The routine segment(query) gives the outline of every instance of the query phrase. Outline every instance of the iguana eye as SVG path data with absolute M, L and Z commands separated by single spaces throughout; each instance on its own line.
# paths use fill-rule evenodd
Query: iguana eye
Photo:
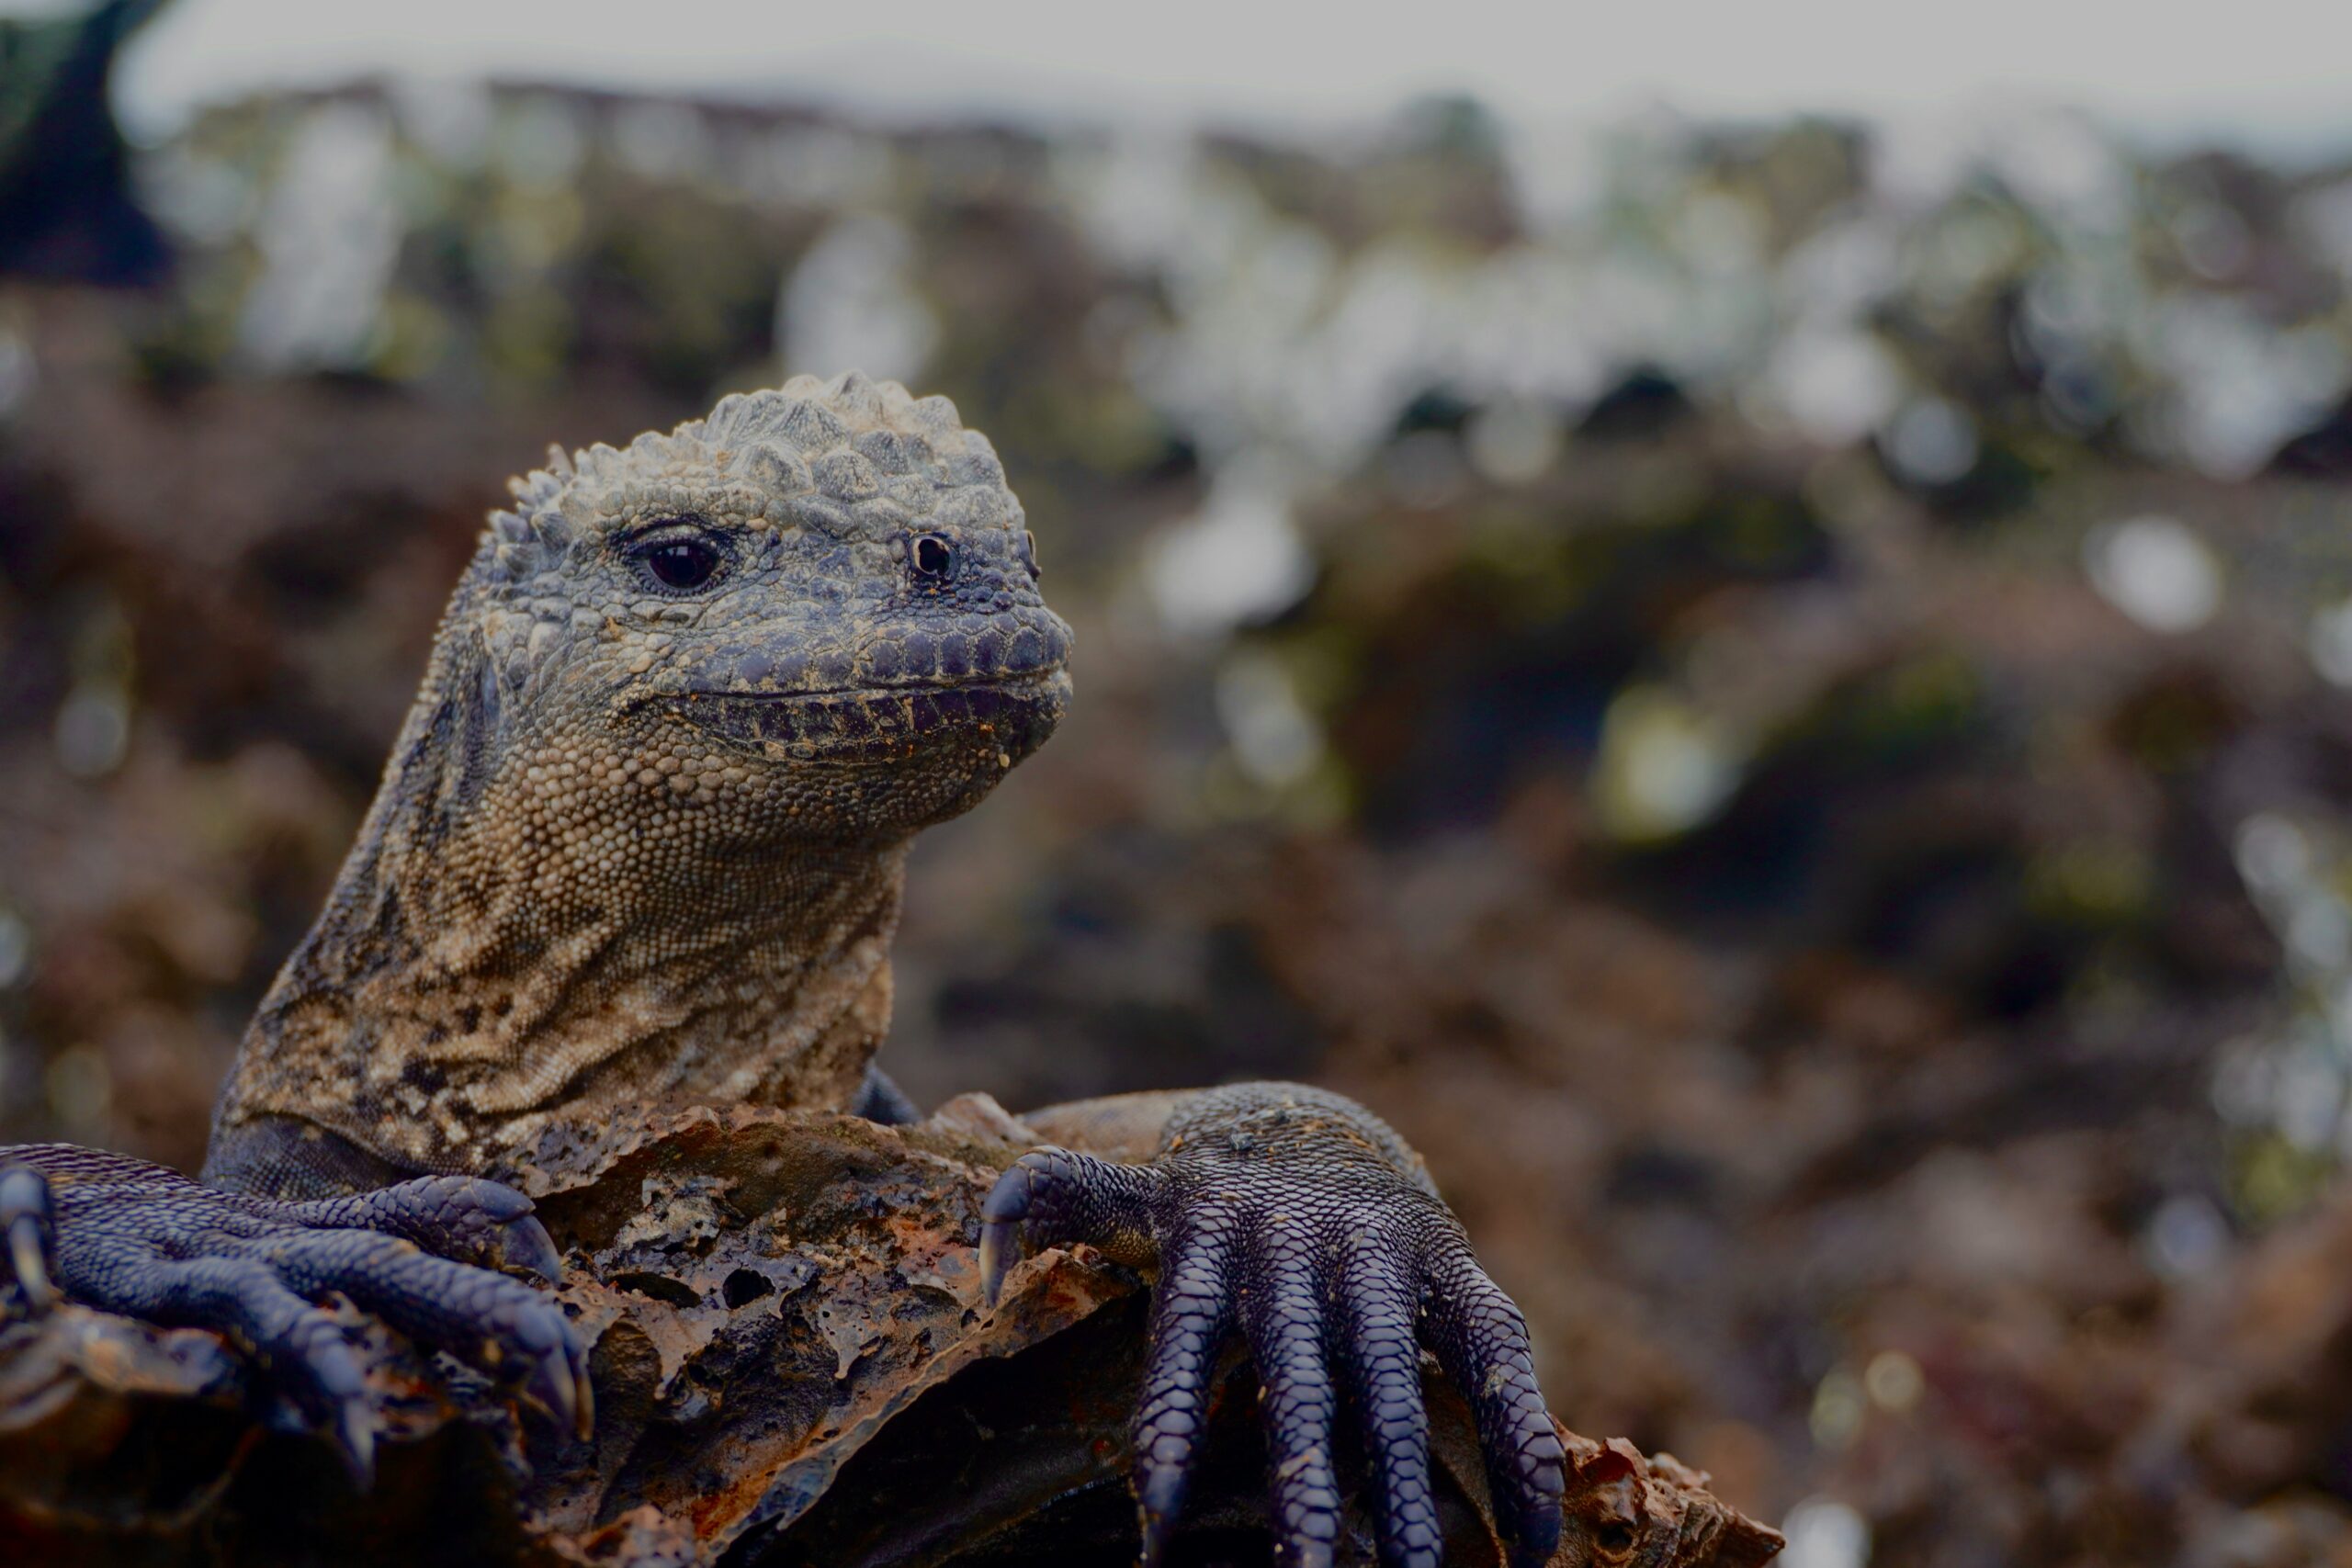
M 936 535 L 918 536 L 912 542 L 911 559 L 914 570 L 922 577 L 943 581 L 952 575 L 955 564 L 955 554 L 952 545 L 944 538 Z
M 646 553 L 648 566 L 663 584 L 676 590 L 684 591 L 703 586 L 718 570 L 719 559 L 718 552 L 707 545 L 695 540 L 682 540 L 656 546 Z
M 718 579 L 727 563 L 726 552 L 710 538 L 695 533 L 662 534 L 639 545 L 632 553 L 640 568 L 658 588 L 670 593 L 690 593 L 707 587 Z

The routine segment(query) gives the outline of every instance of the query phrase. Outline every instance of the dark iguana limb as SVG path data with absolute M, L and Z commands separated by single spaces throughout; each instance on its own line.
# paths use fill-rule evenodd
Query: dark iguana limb
M 1135 1475 L 1148 1563 L 1160 1557 L 1181 1506 L 1221 1341 L 1236 1329 L 1245 1337 L 1258 1370 L 1278 1530 L 1291 1562 L 1329 1563 L 1341 1525 L 1335 1440 L 1342 1402 L 1351 1406 L 1374 1483 L 1383 1561 L 1398 1568 L 1434 1568 L 1441 1551 L 1419 1360 L 1424 1340 L 1471 1404 L 1483 1438 L 1497 1518 L 1521 1563 L 1544 1562 L 1559 1544 L 1564 1451 L 1535 1383 L 1522 1314 L 1477 1264 L 1463 1229 L 1437 1196 L 1418 1156 L 1378 1118 L 1340 1096 L 1293 1084 L 1249 1084 L 1182 1096 L 1128 1096 L 1039 1112 L 1032 1125 L 1134 1157 L 1148 1129 L 1159 1134 L 1148 1163 L 1119 1163 L 1059 1146 L 1026 1154 L 996 1186 L 984 1205 L 983 1277 L 993 1297 L 1023 1232 L 1033 1246 L 1087 1241 L 1122 1260 L 1158 1266 L 1150 1348 L 1134 1425 Z
M 494 1182 L 466 1177 L 425 1178 L 345 1198 L 292 1204 L 222 1192 L 149 1163 L 62 1145 L 10 1147 L 0 1168 L 0 1222 L 20 1303 L 44 1311 L 61 1292 L 81 1303 L 162 1325 L 213 1329 L 234 1342 L 339 1450 L 358 1481 L 369 1477 L 379 1420 L 359 1359 L 320 1300 L 338 1292 L 417 1343 L 514 1379 L 531 1400 L 584 1437 L 594 1417 L 585 1352 L 554 1299 L 492 1270 L 493 1266 L 524 1267 L 551 1278 L 560 1263 L 527 1198 Z

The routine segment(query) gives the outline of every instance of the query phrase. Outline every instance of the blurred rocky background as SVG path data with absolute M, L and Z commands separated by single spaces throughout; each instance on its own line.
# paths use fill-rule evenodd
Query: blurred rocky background
M 1724 1496 L 1789 1529 L 1796 1566 L 2352 1562 L 2352 159 L 2135 149 L 2067 112 L 2007 108 L 1920 130 L 1802 118 L 1730 126 L 1656 114 L 1548 133 L 1462 99 L 1424 99 L 1344 137 L 880 116 L 544 85 L 376 82 L 217 103 L 166 137 L 121 150 L 102 110 L 107 51 L 143 6 L 0 27 L 0 1141 L 67 1137 L 194 1167 L 223 1066 L 349 841 L 482 514 L 551 442 L 620 441 L 792 372 L 859 367 L 950 396 L 1001 447 L 1079 643 L 1073 716 L 984 808 L 917 851 L 890 1068 L 920 1100 L 984 1088 L 1012 1104 L 1243 1076 L 1307 1076 L 1368 1100 L 1418 1144 L 1537 1332 L 1546 1389 L 1564 1419 L 1712 1469 Z

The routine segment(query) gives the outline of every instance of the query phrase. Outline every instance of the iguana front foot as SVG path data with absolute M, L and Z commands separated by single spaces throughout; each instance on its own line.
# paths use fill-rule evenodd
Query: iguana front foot
M 146 1161 L 50 1144 L 0 1150 L 0 1228 L 18 1303 L 35 1313 L 63 1298 L 156 1324 L 215 1330 L 245 1352 L 339 1452 L 359 1484 L 370 1479 L 379 1415 L 358 1357 L 320 1299 L 337 1292 L 416 1343 L 517 1381 L 525 1396 L 584 1438 L 594 1418 L 584 1349 L 554 1300 L 492 1269 L 520 1267 L 553 1279 L 561 1264 L 524 1195 L 494 1182 L 462 1177 L 424 1178 L 348 1197 L 288 1203 L 219 1191 Z
M 1383 1562 L 1396 1568 L 1436 1568 L 1442 1549 L 1419 1364 L 1424 1337 L 1476 1410 L 1498 1521 L 1517 1563 L 1544 1562 L 1559 1544 L 1565 1455 L 1534 1380 L 1523 1316 L 1477 1264 L 1466 1236 L 1396 1134 L 1350 1100 L 1295 1085 L 1251 1085 L 1202 1093 L 1168 1122 L 1159 1155 L 1148 1164 L 1120 1164 L 1056 1147 L 1028 1153 L 1001 1179 L 983 1205 L 982 1276 L 992 1302 L 1024 1234 L 1035 1247 L 1086 1241 L 1122 1261 L 1159 1265 L 1145 1379 L 1134 1427 L 1135 1473 L 1147 1565 L 1164 1553 L 1202 1431 L 1219 1345 L 1238 1324 L 1256 1364 L 1272 1480 L 1274 1521 L 1287 1562 L 1328 1565 L 1340 1535 L 1340 1490 L 1332 1455 L 1340 1403 L 1349 1402 L 1370 1462 Z

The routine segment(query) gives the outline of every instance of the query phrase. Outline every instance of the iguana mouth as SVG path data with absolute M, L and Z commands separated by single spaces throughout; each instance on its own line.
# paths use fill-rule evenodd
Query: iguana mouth
M 713 737 L 762 752 L 771 760 L 884 764 L 966 747 L 1000 757 L 1004 766 L 1026 757 L 1051 734 L 1067 705 L 1071 688 L 1065 670 L 1058 666 L 1031 673 L 956 683 L 907 683 L 808 693 L 688 692 L 673 699 L 673 711 Z

